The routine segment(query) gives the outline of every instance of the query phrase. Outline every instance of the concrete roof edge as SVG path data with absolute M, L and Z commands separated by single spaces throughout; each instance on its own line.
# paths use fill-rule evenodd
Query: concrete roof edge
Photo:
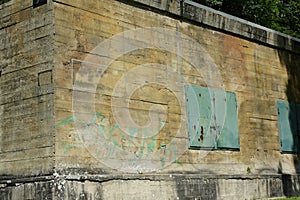
M 220 15 L 226 18 L 234 20 L 243 24 L 246 24 L 251 26 L 254 27 L 264 30 L 268 32 L 272 32 L 273 33 L 289 39 L 294 40 L 298 42 L 300 42 L 300 39 L 277 31 L 260 25 L 243 19 L 220 11 L 214 9 L 200 4 L 190 0 L 184 0 L 185 3 L 201 8 L 213 13 Z
M 263 44 L 277 48 L 291 51 L 295 53 L 300 53 L 300 39 L 291 36 L 257 24 L 251 22 L 213 9 L 195 2 L 191 0 L 172 0 L 174 1 L 166 0 L 157 1 L 151 0 L 129 0 L 131 1 L 117 0 L 126 3 L 134 5 L 139 5 L 146 9 L 148 8 L 156 10 L 157 12 L 162 11 L 171 15 L 178 17 L 175 18 L 180 18 L 202 24 L 217 30 L 221 32 L 225 32 L 229 34 L 235 35 L 249 40 L 257 42 L 259 44 Z

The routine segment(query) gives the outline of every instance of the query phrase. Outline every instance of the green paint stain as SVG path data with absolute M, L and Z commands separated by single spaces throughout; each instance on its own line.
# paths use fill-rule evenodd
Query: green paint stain
M 168 152 L 172 153 L 175 160 L 174 162 L 177 162 L 177 153 L 176 148 L 174 144 L 174 139 L 172 139 L 170 144 L 168 148 L 167 149 Z
M 92 119 L 91 120 L 91 124 L 95 124 L 96 120 L 100 118 L 102 122 L 102 120 L 106 117 L 100 113 L 96 112 Z
M 143 156 L 143 152 L 145 147 L 145 142 L 146 138 L 144 138 L 142 142 L 142 146 L 139 152 L 138 157 L 139 158 L 141 158 Z
M 155 147 L 156 142 L 156 138 L 157 137 L 153 136 L 152 137 L 151 143 L 147 144 L 148 150 L 148 154 L 153 152 Z
M 99 125 L 98 129 L 100 134 L 103 135 L 105 134 L 105 126 L 103 125 Z
M 174 163 L 180 164 L 177 158 L 177 152 L 174 143 L 174 139 L 172 139 L 170 144 L 168 147 L 163 141 L 158 151 L 163 151 L 163 155 L 160 157 L 161 165 L 165 167 L 167 156 L 169 155 L 175 158 Z M 142 158 L 144 154 L 145 147 L 147 147 L 147 151 L 146 155 L 150 154 L 150 153 L 154 152 L 156 143 L 156 136 L 152 136 L 150 144 L 147 141 L 147 137 L 143 138 L 142 145 L 138 153 L 138 159 Z M 110 139 L 113 143 L 113 145 L 107 145 L 107 152 L 108 156 L 112 156 L 118 147 L 120 146 L 117 140 L 113 135 L 113 132 L 119 128 L 118 124 L 115 124 L 108 130 Z M 90 125 L 96 123 L 97 119 L 101 119 L 102 122 L 105 116 L 100 113 L 96 113 L 91 120 L 89 124 L 83 120 L 80 121 L 81 124 L 86 127 L 91 127 Z M 55 128 L 59 128 L 70 123 L 77 121 L 76 117 L 72 116 L 62 121 L 55 126 Z M 129 134 L 130 132 L 129 142 L 133 143 L 133 138 L 138 134 L 139 128 L 129 128 Z M 74 148 L 76 146 L 73 144 L 64 144 L 63 147 L 64 153 L 68 152 L 70 148 Z M 106 131 L 105 125 L 101 124 L 98 127 L 99 134 L 104 135 Z M 152 133 L 150 129 L 142 129 L 143 136 L 150 136 Z M 120 130 L 120 136 L 122 141 L 126 140 L 124 133 Z M 160 123 L 160 132 L 166 124 L 162 121 Z M 100 149 L 96 148 L 96 153 L 100 153 Z M 78 141 L 81 139 L 78 136 L 74 138 Z M 122 146 L 122 151 L 125 152 L 123 145 Z M 110 122 L 107 126 L 110 127 Z
M 165 165 L 165 156 L 161 157 L 160 159 L 162 167 L 166 166 Z
M 89 124 L 83 120 L 80 120 L 80 123 L 86 127 L 90 125 Z
M 131 142 L 132 141 L 134 136 L 138 133 L 138 128 L 129 128 L 130 138 Z
M 119 128 L 120 127 L 116 124 L 114 124 L 112 128 L 112 129 L 109 130 L 110 139 L 113 141 L 114 146 L 118 147 L 119 145 L 117 141 L 114 137 L 113 135 L 113 131 Z
M 123 132 L 121 131 L 120 130 L 121 142 L 122 143 L 121 146 L 122 150 L 121 154 L 126 154 L 125 148 L 124 147 L 123 142 L 126 141 L 126 138 Z
M 166 160 L 168 154 L 169 155 L 174 157 L 172 158 L 176 159 L 172 162 L 174 163 L 178 163 L 177 158 L 177 153 L 176 148 L 174 144 L 174 139 L 172 139 L 169 146 L 165 146 L 167 145 L 163 142 L 161 143 L 160 150 L 163 151 L 164 151 L 163 156 L 160 156 L 160 157 L 161 164 L 164 168 Z
M 55 128 L 59 128 L 63 126 L 72 122 L 76 122 L 76 117 L 72 116 L 73 117 L 70 117 L 58 123 L 55 127 Z
M 70 148 L 74 148 L 75 146 L 76 145 L 72 144 L 65 143 L 63 146 L 64 153 L 67 153 L 68 152 Z
M 164 121 L 160 121 L 160 127 L 159 132 L 162 130 L 165 125 L 165 122 Z

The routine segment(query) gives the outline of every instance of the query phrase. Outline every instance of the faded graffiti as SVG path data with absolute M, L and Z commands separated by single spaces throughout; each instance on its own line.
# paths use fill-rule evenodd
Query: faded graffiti
M 100 161 L 119 170 L 132 172 L 137 170 L 146 171 L 155 171 L 174 162 L 189 149 L 188 135 L 186 127 L 184 87 L 190 80 L 186 77 L 183 69 L 184 63 L 193 68 L 192 72 L 202 76 L 201 82 L 208 86 L 224 90 L 222 77 L 215 62 L 205 48 L 196 40 L 180 32 L 180 27 L 176 25 L 176 29 L 169 29 L 157 27 L 139 28 L 125 31 L 115 35 L 101 42 L 85 57 L 77 71 L 73 71 L 72 111 L 76 117 L 75 126 L 81 141 L 93 156 Z M 141 114 L 137 114 L 137 119 L 133 120 L 129 102 L 133 96 L 146 91 L 145 98 L 133 98 L 148 106 L 142 108 L 148 111 L 146 107 L 150 106 L 149 112 L 148 129 L 142 127 L 138 122 L 144 121 Z M 102 110 L 106 115 L 96 114 L 96 104 L 100 90 L 110 97 L 111 110 L 109 108 L 110 117 Z M 172 98 L 176 97 L 176 102 L 171 112 L 165 112 L 168 102 L 164 98 L 164 93 L 172 93 Z M 143 86 L 157 85 L 162 88 L 156 94 L 154 89 Z M 206 156 L 207 151 L 198 153 L 200 157 Z M 169 61 L 163 61 L 167 55 L 171 55 Z M 164 123 L 160 120 L 167 121 L 167 126 L 162 130 Z M 81 121 L 81 117 L 90 122 Z M 172 112 L 176 113 L 176 117 L 171 115 Z M 161 101 L 166 105 L 160 105 Z M 121 60 L 122 65 L 118 66 Z M 162 57 L 158 55 L 162 53 Z
M 129 135 L 120 129 L 119 125 L 115 123 L 111 123 L 110 120 L 100 113 L 96 113 L 90 121 L 88 122 L 80 120 L 73 116 L 66 119 L 60 122 L 56 125 L 56 129 L 69 125 L 73 126 L 76 124 L 81 127 L 85 130 L 85 134 L 90 134 L 93 136 L 97 135 L 95 139 L 100 139 L 105 140 L 98 143 L 94 140 L 93 145 L 98 144 L 98 147 L 94 147 L 94 153 L 103 157 L 116 158 L 120 157 L 120 159 L 129 152 L 134 156 L 129 160 L 133 162 L 137 160 L 144 159 L 153 159 L 153 153 L 158 156 L 157 158 L 160 162 L 162 167 L 166 166 L 166 161 L 168 157 L 172 157 L 174 161 L 173 163 L 179 163 L 178 161 L 176 147 L 174 143 L 174 137 L 169 142 L 162 140 L 157 139 L 156 135 L 149 137 L 141 137 L 139 136 L 151 135 L 151 130 L 148 128 L 129 128 Z M 65 143 L 63 147 L 66 154 L 70 148 L 75 148 L 77 145 L 70 143 Z M 80 134 L 76 134 L 75 138 L 77 142 L 85 142 L 86 144 L 85 138 L 79 137 Z M 165 124 L 165 122 L 160 122 L 161 126 L 159 132 L 161 131 Z

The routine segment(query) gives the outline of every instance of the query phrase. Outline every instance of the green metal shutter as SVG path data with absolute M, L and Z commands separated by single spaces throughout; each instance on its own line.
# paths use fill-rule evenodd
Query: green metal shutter
M 190 147 L 199 147 L 200 145 L 198 141 L 197 140 L 199 137 L 199 124 L 200 114 L 198 104 L 198 100 L 196 96 L 196 92 L 194 91 L 193 87 L 189 86 L 185 86 L 186 101 L 187 107 L 187 113 L 188 129 L 189 141 Z
M 211 101 L 213 97 L 213 90 L 206 88 L 194 86 L 198 89 L 198 98 L 200 113 L 199 127 L 200 135 L 198 139 L 199 143 L 202 148 L 208 148 L 210 149 L 215 147 L 215 137 L 216 137 L 215 133 L 211 128 L 213 119 L 214 109 L 213 111 L 213 106 Z
M 211 89 L 195 86 L 187 85 L 185 87 L 187 103 L 187 108 L 188 130 L 189 135 L 190 147 L 201 148 L 206 148 L 210 149 L 215 148 L 239 149 L 238 124 L 236 98 L 234 93 L 222 91 L 222 90 Z
M 239 149 L 239 142 L 238 127 L 238 123 L 237 106 L 236 97 L 235 93 L 230 92 L 226 92 L 226 112 L 225 118 L 223 127 L 221 124 L 221 129 L 220 134 L 218 140 L 218 148 L 224 148 Z M 221 112 L 220 115 L 222 114 Z
M 297 113 L 296 105 L 294 104 L 290 104 L 290 103 L 278 100 L 277 102 L 278 112 L 278 123 L 280 135 L 281 152 L 299 152 L 298 138 L 296 133 L 297 133 L 297 118 L 296 111 Z
M 209 89 L 196 86 L 187 85 L 185 88 L 187 103 L 188 132 L 189 134 L 190 147 L 200 148 L 210 148 L 214 147 L 214 141 L 210 134 L 210 130 L 211 114 L 212 111 L 210 98 L 210 94 Z
M 213 118 L 211 126 L 211 131 L 213 131 L 215 136 L 215 147 L 217 150 L 218 146 L 218 141 L 220 134 L 220 132 L 223 126 L 226 114 L 226 92 L 222 90 L 220 90 L 214 89 L 213 94 L 212 105 L 213 103 Z

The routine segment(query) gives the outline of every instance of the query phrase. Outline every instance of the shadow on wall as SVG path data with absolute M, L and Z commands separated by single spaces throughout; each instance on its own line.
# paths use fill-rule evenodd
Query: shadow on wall
M 289 103 L 295 103 L 300 104 L 300 43 L 294 43 L 292 51 L 282 50 L 278 50 L 278 54 L 280 59 L 281 65 L 286 67 L 288 78 L 286 89 L 286 93 L 287 97 Z M 283 185 L 284 195 L 289 196 L 300 196 L 300 175 L 294 176 L 290 174 L 283 174 Z M 299 151 L 300 137 L 299 139 L 300 131 L 300 107 L 295 110 L 296 114 L 296 121 L 295 118 L 295 113 L 289 112 L 289 121 L 297 124 L 290 123 L 291 129 L 292 131 L 294 128 L 294 138 L 293 147 Z M 293 166 L 296 172 L 300 174 L 300 157 L 299 153 L 297 154 L 293 154 Z M 282 43 L 282 38 L 278 38 L 278 44 Z
M 0 0 L 0 4 L 7 3 L 8 2 L 12 0 Z

